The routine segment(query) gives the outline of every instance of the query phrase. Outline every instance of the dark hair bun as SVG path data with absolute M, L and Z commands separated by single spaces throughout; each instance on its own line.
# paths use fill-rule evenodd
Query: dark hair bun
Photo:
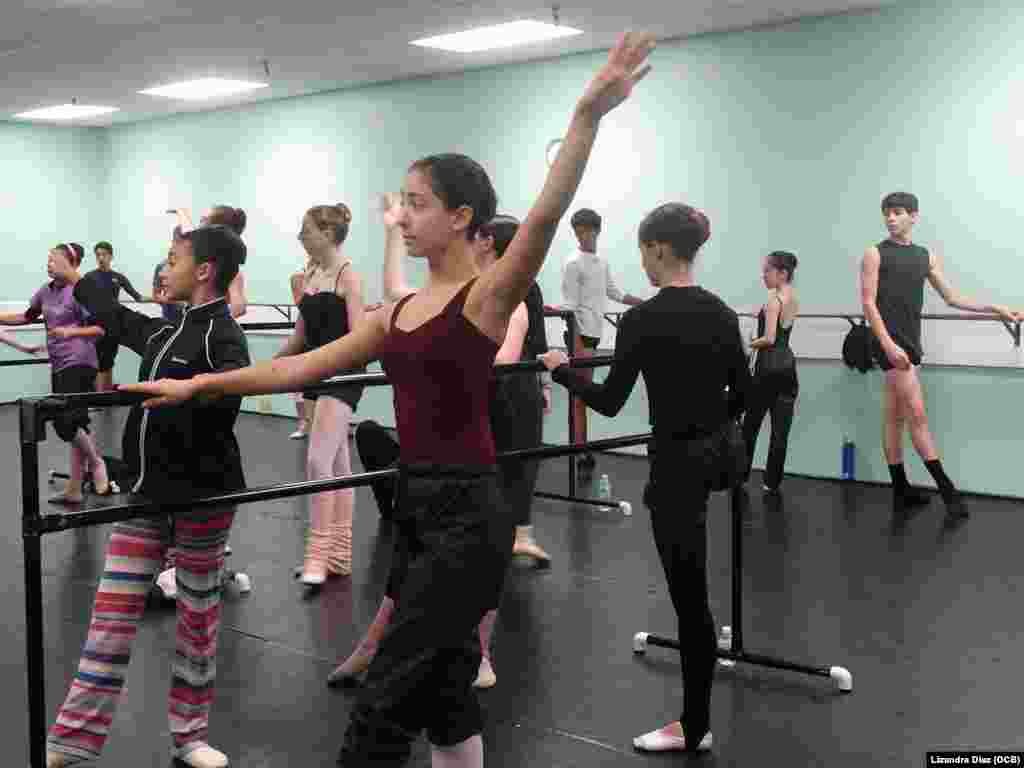
M 230 215 L 231 221 L 230 226 L 237 234 L 241 235 L 246 226 L 247 218 L 245 211 L 240 208 L 233 208 Z
M 769 256 L 770 263 L 777 269 L 787 273 L 787 280 L 792 280 L 798 264 L 798 260 L 795 254 L 785 251 L 774 251 Z

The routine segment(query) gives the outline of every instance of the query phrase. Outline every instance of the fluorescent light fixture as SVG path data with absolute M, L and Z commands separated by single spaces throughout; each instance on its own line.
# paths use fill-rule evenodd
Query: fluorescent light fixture
M 111 107 L 69 104 L 62 105 L 28 111 L 16 114 L 16 118 L 43 120 L 54 120 L 58 121 L 90 118 L 108 114 L 119 111 L 117 107 Z
M 262 88 L 268 87 L 268 84 L 216 78 L 204 78 L 185 82 L 156 87 L 140 91 L 143 94 L 183 100 L 204 100 L 224 97 Z
M 563 26 L 527 20 L 508 23 L 468 30 L 467 31 L 412 41 L 412 45 L 427 47 L 462 53 L 469 53 L 545 41 L 582 34 L 581 30 Z

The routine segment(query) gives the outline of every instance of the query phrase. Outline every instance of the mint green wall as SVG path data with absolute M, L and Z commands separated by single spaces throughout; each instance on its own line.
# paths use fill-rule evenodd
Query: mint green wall
M 1017 305 L 1024 267 L 1016 252 L 1024 217 L 1018 197 L 1024 123 L 1013 86 L 1021 80 L 1024 13 L 1009 2 L 964 10 L 928 2 L 889 7 L 880 11 L 661 44 L 652 59 L 655 69 L 632 102 L 606 120 L 576 203 L 601 210 L 606 221 L 601 243 L 624 290 L 650 296 L 636 253 L 635 228 L 646 211 L 662 201 L 681 199 L 702 206 L 712 218 L 713 237 L 701 256 L 700 280 L 739 309 L 760 303 L 759 255 L 784 247 L 801 256 L 798 281 L 806 310 L 857 310 L 857 264 L 864 247 L 884 237 L 877 205 L 883 193 L 904 187 L 919 193 L 924 208 L 917 236 L 925 244 L 941 244 L 951 282 L 970 296 Z M 220 202 L 243 206 L 249 214 L 247 277 L 251 301 L 288 302 L 287 277 L 303 257 L 294 236 L 304 209 L 314 203 L 345 201 L 355 213 L 347 251 L 362 272 L 369 301 L 380 298 L 381 227 L 372 205 L 377 194 L 400 186 L 407 163 L 429 152 L 462 151 L 482 161 L 497 186 L 502 211 L 523 215 L 543 184 L 545 144 L 564 132 L 571 106 L 605 55 L 587 54 L 553 61 L 472 72 L 459 77 L 403 82 L 112 128 L 103 149 L 109 153 L 110 227 L 122 271 L 145 273 L 163 253 L 172 221 L 162 211 L 171 204 L 201 208 Z M 951 475 L 968 489 L 1024 496 L 1024 482 L 1011 467 L 1019 371 L 930 367 L 922 375 L 934 429 Z M 801 365 L 801 393 L 788 466 L 794 472 L 835 476 L 843 433 L 857 440 L 860 478 L 887 478 L 879 448 L 880 378 L 850 373 L 833 361 Z M 593 437 L 646 431 L 646 398 L 641 388 L 615 421 L 592 415 Z M 559 264 L 575 244 L 567 226 L 559 233 L 539 281 L 549 301 L 559 301 Z M 392 422 L 387 390 L 375 389 L 365 399 L 361 414 Z M 561 397 L 546 429 L 549 441 L 566 439 Z M 253 355 L 266 358 L 281 340 L 252 337 Z M 930 482 L 917 461 L 909 461 L 912 481 Z M 292 414 L 292 405 L 280 397 L 274 409 Z M 412 265 L 412 282 L 423 273 Z
M 61 241 L 80 241 L 90 254 L 88 263 L 92 264 L 91 247 L 94 242 L 109 236 L 110 220 L 107 174 L 110 164 L 106 131 L 99 129 L 76 129 L 0 122 L 0 165 L 4 169 L 0 184 L 0 280 L 3 284 L 0 301 L 17 303 L 0 311 L 14 311 L 25 308 L 34 292 L 47 280 L 46 259 L 49 248 Z M 49 391 L 49 366 L 28 366 L 0 368 L 0 402 L 9 401 L 26 392 L 41 393 Z M 26 343 L 43 343 L 42 331 L 18 332 L 18 339 Z M 0 360 L 25 359 L 24 355 L 4 345 L 0 350 Z
M 47 278 L 45 268 L 47 252 L 55 243 L 71 240 L 82 243 L 91 254 L 91 245 L 111 231 L 107 176 L 109 160 L 106 131 L 99 129 L 74 129 L 0 122 L 0 162 L 3 168 L 3 179 L 0 183 L 0 240 L 3 244 L 0 258 L 4 287 L 0 301 L 28 300 L 32 294 Z

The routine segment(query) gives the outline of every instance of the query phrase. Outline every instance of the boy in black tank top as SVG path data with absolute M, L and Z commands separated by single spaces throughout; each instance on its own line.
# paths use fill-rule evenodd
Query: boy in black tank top
M 894 501 L 898 509 L 927 504 L 930 497 L 911 490 L 903 467 L 903 431 L 908 427 L 913 444 L 935 481 L 947 508 L 947 524 L 964 519 L 968 514 L 964 501 L 943 470 L 929 427 L 916 367 L 922 360 L 921 330 L 924 284 L 926 279 L 949 306 L 968 311 L 997 314 L 1006 321 L 1017 321 L 1019 315 L 1002 306 L 977 304 L 959 295 L 948 283 L 935 256 L 911 240 L 912 230 L 918 219 L 919 202 L 913 194 L 898 192 L 885 196 L 881 208 L 889 234 L 888 240 L 867 249 L 862 261 L 861 286 L 864 314 L 874 333 L 874 355 L 885 374 L 883 447 L 893 483 Z

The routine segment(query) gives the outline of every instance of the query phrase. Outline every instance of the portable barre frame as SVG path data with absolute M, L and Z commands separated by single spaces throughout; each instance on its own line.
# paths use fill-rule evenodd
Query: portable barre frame
M 163 502 L 128 503 L 92 509 L 42 515 L 39 485 L 39 444 L 44 439 L 46 423 L 61 411 L 71 407 L 107 407 L 139 404 L 147 396 L 118 392 L 106 392 L 29 398 L 18 400 L 22 474 L 22 517 L 26 618 L 26 662 L 28 689 L 29 751 L 31 768 L 45 768 L 47 721 L 46 717 L 41 537 L 46 534 L 174 512 L 279 499 L 371 484 L 378 480 L 398 476 L 397 468 L 326 480 L 286 483 L 198 499 Z M 647 443 L 651 435 L 638 435 L 596 441 L 586 445 L 548 446 L 499 454 L 499 458 L 549 458 L 572 455 L 590 448 L 601 450 Z M 372 385 L 388 384 L 385 374 L 362 374 L 343 378 L 348 381 Z M 527 362 L 501 366 L 502 369 L 538 371 L 540 363 Z M 323 383 L 306 388 L 310 391 L 328 390 L 331 384 Z
M 720 635 L 717 656 L 722 666 L 730 666 L 736 662 L 776 669 L 792 671 L 807 675 L 832 679 L 840 691 L 846 693 L 852 691 L 852 674 L 843 666 L 816 666 L 766 655 L 748 652 L 744 646 L 743 619 L 743 514 L 748 505 L 749 497 L 742 486 L 729 491 L 730 500 L 732 548 L 731 595 L 731 642 Z M 646 632 L 637 632 L 633 639 L 633 652 L 638 655 L 644 654 L 649 645 L 679 650 L 681 646 L 678 640 Z

